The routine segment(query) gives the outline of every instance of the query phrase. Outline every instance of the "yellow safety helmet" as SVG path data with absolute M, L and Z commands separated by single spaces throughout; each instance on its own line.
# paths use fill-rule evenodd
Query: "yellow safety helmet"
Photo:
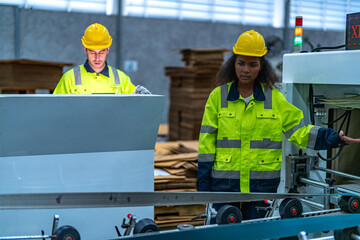
M 112 39 L 106 27 L 98 23 L 93 23 L 95 24 L 90 25 L 85 31 L 84 35 L 81 40 L 85 48 L 94 49 L 101 49 L 108 48 L 110 47 L 112 43 Z
M 250 30 L 245 32 L 240 35 L 237 41 L 233 47 L 233 51 L 235 54 L 249 56 L 261 57 L 265 55 L 267 53 L 267 49 L 265 45 L 265 41 L 262 35 L 254 30 Z

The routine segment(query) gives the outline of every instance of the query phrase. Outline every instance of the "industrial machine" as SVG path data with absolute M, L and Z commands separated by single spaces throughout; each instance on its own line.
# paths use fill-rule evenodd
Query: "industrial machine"
M 346 135 L 355 138 L 360 138 L 359 124 L 360 92 L 359 74 L 360 69 L 356 67 L 360 54 L 360 50 L 350 51 L 333 51 L 309 53 L 285 54 L 283 60 L 283 79 L 282 90 L 288 101 L 303 110 L 306 124 L 314 124 L 321 127 L 330 127 L 338 131 L 343 130 Z M 308 149 L 299 152 L 295 146 L 287 142 L 285 146 L 283 160 L 285 158 L 283 171 L 284 176 L 283 191 L 297 191 L 311 193 L 333 193 L 340 192 L 360 195 L 360 172 L 357 156 L 360 151 L 358 144 L 338 148 L 331 151 L 316 151 Z M 320 210 L 334 208 L 337 202 L 330 198 L 322 198 L 305 204 L 311 209 Z
M 154 148 L 164 104 L 164 96 L 152 95 L 100 95 L 0 95 L 0 195 L 28 194 L 24 198 L 28 200 L 39 194 L 61 193 L 52 202 L 63 203 L 62 194 L 73 193 L 91 193 L 85 198 L 91 200 L 97 195 L 106 192 L 145 192 L 154 190 Z M 46 236 L 54 235 L 57 229 L 63 226 L 71 226 L 86 240 L 117 237 L 115 226 L 120 225 L 124 216 L 131 212 L 142 218 L 153 218 L 153 206 L 131 207 L 93 207 L 87 208 L 73 206 L 65 209 L 52 206 L 39 209 L 30 206 L 23 208 L 3 208 L 0 212 L 0 238 L 4 240 L 6 236 L 14 236 L 13 240 L 17 236 L 41 236 L 44 240 Z M 46 205 L 40 200 L 35 201 L 41 205 Z M 58 216 L 55 227 L 54 216 Z M 9 199 L 9 203 L 17 202 Z M 76 240 L 76 238 L 63 238 Z

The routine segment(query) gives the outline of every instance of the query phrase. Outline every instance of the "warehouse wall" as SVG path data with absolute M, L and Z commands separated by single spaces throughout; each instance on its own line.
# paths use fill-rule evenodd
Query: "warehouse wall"
M 134 84 L 144 85 L 153 93 L 166 95 L 168 100 L 169 78 L 164 75 L 164 66 L 184 66 L 178 50 L 182 48 L 224 48 L 231 49 L 238 36 L 244 31 L 251 29 L 260 31 L 268 42 L 275 37 L 282 37 L 282 29 L 276 29 L 269 27 L 255 27 L 240 25 L 220 23 L 184 21 L 159 19 L 149 19 L 129 17 L 124 17 L 122 28 L 122 45 L 121 56 L 122 60 L 137 60 L 139 69 L 135 72 L 126 72 L 131 78 Z M 81 65 L 85 60 L 85 54 L 80 40 L 86 27 L 92 23 L 99 22 L 107 27 L 114 40 L 107 60 L 110 65 L 116 66 L 116 31 L 117 17 L 94 14 L 74 13 L 25 9 L 20 9 L 20 58 L 60 62 L 68 62 Z M 15 22 L 14 7 L 0 6 L 0 21 L 1 25 L 0 38 L 0 59 L 15 59 Z M 304 35 L 315 46 L 336 46 L 344 43 L 345 32 L 315 31 L 305 30 Z M 277 43 L 269 53 L 270 59 L 275 66 L 281 61 L 282 53 L 280 48 L 281 44 Z M 169 102 L 167 99 L 162 122 L 167 122 L 167 117 Z M 310 50 L 309 45 L 304 44 L 304 50 Z M 289 40 L 291 46 L 293 40 L 291 36 Z

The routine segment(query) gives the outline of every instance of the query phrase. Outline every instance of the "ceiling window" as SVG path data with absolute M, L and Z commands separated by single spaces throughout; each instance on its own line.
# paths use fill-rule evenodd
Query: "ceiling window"
M 24 8 L 64 11 L 71 12 L 85 12 L 112 15 L 116 15 L 118 11 L 118 3 L 122 4 L 121 8 L 123 16 L 129 16 L 149 18 L 157 18 L 199 21 L 218 22 L 247 25 L 272 26 L 270 27 L 280 28 L 284 26 L 284 20 L 285 0 L 0 0 L 0 4 L 15 5 Z M 346 14 L 351 13 L 360 12 L 360 0 L 290 0 L 290 11 L 289 16 L 290 26 L 294 27 L 295 16 L 303 16 L 303 27 L 308 28 L 326 30 L 335 30 L 344 31 L 346 23 Z
M 112 5 L 114 0 L 0 0 L 0 4 L 16 5 L 22 8 L 30 9 L 51 10 L 59 11 L 76 12 L 88 12 L 93 13 L 106 14 L 110 15 L 112 13 L 109 9 L 109 5 Z
M 346 14 L 360 12 L 360 1 L 352 0 L 291 0 L 290 9 L 290 22 L 291 26 L 295 26 L 295 20 L 296 16 L 303 16 L 303 24 L 304 28 L 308 28 L 325 30 L 335 30 L 344 31 L 346 27 Z
M 217 22 L 225 22 L 238 24 L 242 24 L 272 26 L 273 22 L 274 6 L 275 0 L 193 0 L 125 0 L 123 8 L 124 9 L 123 16 L 152 17 L 185 20 L 193 20 Z

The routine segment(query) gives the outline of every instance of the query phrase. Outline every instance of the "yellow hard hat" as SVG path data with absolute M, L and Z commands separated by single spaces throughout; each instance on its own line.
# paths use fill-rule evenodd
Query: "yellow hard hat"
M 85 31 L 84 35 L 81 40 L 85 48 L 94 49 L 102 49 L 110 47 L 112 43 L 112 39 L 106 27 L 98 23 L 93 23 L 95 24 L 90 25 Z
M 249 56 L 261 57 L 265 55 L 267 53 L 267 49 L 265 45 L 265 41 L 262 35 L 254 30 L 250 30 L 241 34 L 233 47 L 233 51 L 235 54 Z

